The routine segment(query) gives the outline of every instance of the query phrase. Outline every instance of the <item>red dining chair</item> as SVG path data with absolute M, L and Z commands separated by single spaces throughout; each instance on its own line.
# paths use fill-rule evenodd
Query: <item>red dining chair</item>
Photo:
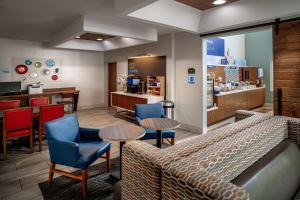
M 30 139 L 30 151 L 32 154 L 33 146 L 33 142 L 32 125 L 33 117 L 32 112 L 32 108 L 17 108 L 19 109 L 15 109 L 5 110 L 3 113 L 3 159 L 6 160 L 7 158 L 7 141 L 11 139 L 23 137 L 29 137 Z
M 1 101 L 0 104 L 0 111 L 4 110 L 9 109 L 19 108 L 20 104 L 20 100 L 10 100 L 8 101 Z
M 49 98 L 47 97 L 37 97 L 33 98 L 30 98 L 29 101 L 29 105 L 32 106 L 41 106 L 48 105 L 49 103 Z
M 44 124 L 49 121 L 56 120 L 54 119 L 62 118 L 64 115 L 64 105 L 48 105 L 46 106 L 42 106 L 40 107 L 39 120 L 39 131 L 38 129 L 39 135 L 39 151 L 42 151 L 42 140 L 45 133 L 44 128 Z

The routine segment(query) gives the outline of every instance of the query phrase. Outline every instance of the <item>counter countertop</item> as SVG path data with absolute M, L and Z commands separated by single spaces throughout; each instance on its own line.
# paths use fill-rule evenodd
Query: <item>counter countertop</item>
M 118 91 L 114 92 L 110 92 L 113 94 L 117 94 L 127 96 L 129 96 L 141 98 L 145 98 L 150 99 L 150 98 L 154 99 L 152 98 L 158 99 L 162 99 L 163 101 L 164 97 L 165 96 L 159 96 L 147 94 L 142 94 L 128 93 L 121 91 Z
M 245 92 L 254 90 L 263 89 L 266 87 L 257 87 L 255 88 L 246 89 L 240 90 L 234 90 L 226 92 L 221 92 L 220 94 L 216 94 L 213 96 L 218 96 L 216 97 L 221 96 L 222 96 L 231 94 Z

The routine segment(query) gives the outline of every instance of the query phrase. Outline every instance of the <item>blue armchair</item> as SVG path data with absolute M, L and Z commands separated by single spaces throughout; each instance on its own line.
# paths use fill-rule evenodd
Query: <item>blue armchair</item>
M 77 179 L 82 181 L 82 188 L 83 196 L 86 197 L 87 189 L 87 181 L 88 173 L 87 168 L 97 159 L 106 153 L 105 157 L 107 161 L 107 171 L 110 171 L 110 153 L 111 143 L 102 140 L 98 135 L 100 129 L 80 128 L 76 115 L 70 115 L 65 117 L 52 121 L 45 123 L 45 129 L 46 137 L 48 142 L 50 158 L 51 162 L 50 167 L 48 184 L 51 186 L 53 182 L 53 176 L 54 172 L 73 178 Z M 63 165 L 81 169 L 83 174 L 77 175 L 60 170 L 55 168 L 55 164 Z
M 140 124 L 140 121 L 147 118 L 165 118 L 164 112 L 162 104 L 158 103 L 154 104 L 136 104 L 135 109 L 135 118 L 138 124 Z M 173 145 L 175 144 L 175 133 L 177 133 L 173 130 L 165 130 L 163 131 L 162 132 L 162 138 L 165 139 L 171 139 L 170 143 Z M 152 139 L 156 139 L 156 130 L 146 128 L 145 130 L 146 132 L 145 136 L 142 138 L 140 139 L 143 140 Z

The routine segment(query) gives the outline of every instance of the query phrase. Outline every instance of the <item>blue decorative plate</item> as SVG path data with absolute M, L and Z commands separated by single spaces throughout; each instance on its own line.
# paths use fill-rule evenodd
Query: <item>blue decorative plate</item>
M 46 64 L 48 67 L 52 67 L 55 66 L 55 61 L 51 59 L 47 59 L 49 60 L 46 60 Z
M 27 65 L 31 65 L 32 63 L 32 61 L 28 59 L 28 60 L 25 61 L 26 66 Z

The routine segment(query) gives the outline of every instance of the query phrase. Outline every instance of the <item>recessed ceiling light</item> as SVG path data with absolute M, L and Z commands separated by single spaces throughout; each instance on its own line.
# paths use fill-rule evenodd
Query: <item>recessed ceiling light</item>
M 76 39 L 80 39 L 80 36 L 76 36 Z
M 104 39 L 100 38 L 97 38 L 98 41 L 102 41 Z
M 212 2 L 214 3 L 212 4 L 216 5 L 220 5 L 226 3 L 226 0 L 216 0 Z

